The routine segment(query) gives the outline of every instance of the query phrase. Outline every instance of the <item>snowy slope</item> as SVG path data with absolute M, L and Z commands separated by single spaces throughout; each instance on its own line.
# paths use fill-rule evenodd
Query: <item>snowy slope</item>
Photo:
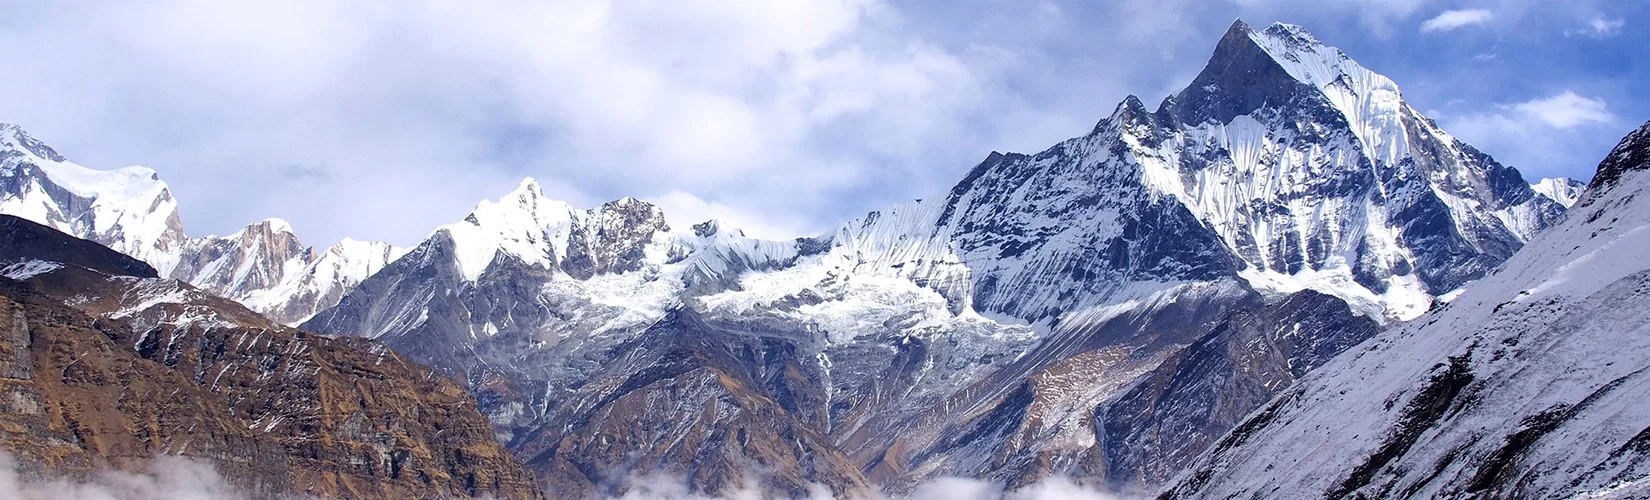
M 1566 218 L 1448 305 L 1402 327 L 1388 331 L 1330 363 L 1250 417 L 1179 481 L 1167 496 L 1180 498 L 1361 496 L 1421 498 L 1458 497 L 1594 498 L 1639 497 L 1647 493 L 1646 436 L 1650 436 L 1650 407 L 1643 402 L 1650 381 L 1650 264 L 1643 257 L 1650 244 L 1650 123 L 1624 140 L 1600 168 L 1599 175 Z
M 385 244 L 346 240 L 323 254 L 301 244 L 288 224 L 278 219 L 263 220 L 229 236 L 187 237 L 179 220 L 176 200 L 154 171 L 140 166 L 108 171 L 94 170 L 71 162 L 15 125 L 0 123 L 0 213 L 16 215 L 101 244 L 151 264 L 164 276 L 185 281 L 213 294 L 234 299 L 282 323 L 295 324 L 336 303 L 344 293 L 401 253 Z

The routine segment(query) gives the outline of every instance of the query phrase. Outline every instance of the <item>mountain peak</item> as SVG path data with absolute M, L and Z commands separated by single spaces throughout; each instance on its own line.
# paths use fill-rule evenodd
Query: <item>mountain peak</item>
M 538 181 L 534 178 L 529 176 L 522 179 L 516 188 L 506 195 L 503 199 L 517 199 L 542 197 L 544 196 L 542 187 Z
M 263 231 L 267 231 L 273 233 L 282 233 L 293 234 L 295 233 L 290 223 L 283 219 L 271 217 L 253 224 L 249 227 L 255 227 Z

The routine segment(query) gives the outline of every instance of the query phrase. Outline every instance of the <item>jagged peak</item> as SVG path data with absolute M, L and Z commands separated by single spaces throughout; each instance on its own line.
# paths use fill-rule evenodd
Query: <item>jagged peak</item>
M 603 209 L 628 209 L 638 207 L 643 207 L 657 210 L 656 206 L 649 202 L 639 199 L 633 197 L 625 196 L 612 201 L 608 202 L 603 205 Z
M 272 232 L 295 233 L 290 223 L 284 219 L 271 217 L 254 224 L 254 225 Z
M 500 199 L 523 199 L 544 197 L 542 186 L 535 178 L 529 176 L 522 179 L 516 188 Z

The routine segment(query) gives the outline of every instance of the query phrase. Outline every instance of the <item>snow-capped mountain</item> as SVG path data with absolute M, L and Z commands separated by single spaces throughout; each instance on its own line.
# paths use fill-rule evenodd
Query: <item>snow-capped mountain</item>
M 279 219 L 265 219 L 228 236 L 209 236 L 189 240 L 181 259 L 170 275 L 214 294 L 235 300 L 283 324 L 296 325 L 318 312 L 336 304 L 346 292 L 399 256 L 403 251 L 387 244 L 346 239 L 323 252 L 302 244 L 288 223 Z
M 1261 31 L 1234 23 L 1195 82 L 1152 110 L 1131 96 L 1089 133 L 1033 155 L 993 153 L 942 196 L 868 214 L 820 237 L 781 242 L 755 240 L 715 223 L 672 229 L 656 207 L 627 198 L 588 210 L 546 198 L 532 180 L 433 235 L 303 325 L 318 332 L 374 337 L 469 383 L 506 443 L 558 491 L 611 492 L 632 472 L 687 471 L 697 488 L 714 491 L 750 478 L 749 463 L 763 463 L 772 487 L 795 493 L 816 481 L 845 496 L 881 487 L 897 491 L 925 478 L 955 474 L 1021 484 L 1055 473 L 1099 477 L 1118 487 L 1152 486 L 1171 477 L 1238 419 L 1314 367 L 1376 333 L 1378 323 L 1414 318 L 1434 306 L 1434 298 L 1483 276 L 1564 213 L 1557 193 L 1541 195 L 1516 172 L 1454 138 L 1405 103 L 1396 85 L 1297 27 L 1279 24 Z
M 1573 206 L 1587 186 L 1586 183 L 1566 178 L 1544 178 L 1530 187 L 1540 194 L 1552 199 L 1567 208 Z
M 166 274 L 175 266 L 187 242 L 177 215 L 177 203 L 167 186 L 152 169 L 136 166 L 110 171 L 93 170 L 73 163 L 16 125 L 0 123 L 0 212 L 26 218 L 70 234 L 92 240 L 149 263 Z
M 1650 493 L 1645 442 L 1650 421 L 1644 401 L 1650 355 L 1650 266 L 1643 257 L 1650 246 L 1650 125 L 1630 134 L 1600 166 L 1596 177 L 1566 218 L 1446 306 L 1402 327 L 1387 331 L 1321 368 L 1306 381 L 1280 395 L 1226 436 L 1165 496 L 1177 498 L 1245 497 L 1522 498 L 1638 498 Z
M 165 276 L 188 282 L 216 295 L 237 300 L 281 323 L 296 324 L 337 302 L 345 292 L 398 256 L 402 251 L 381 243 L 346 240 L 322 252 L 301 244 L 288 224 L 278 219 L 263 220 L 229 236 L 186 237 L 179 218 L 177 202 L 164 181 L 151 169 L 135 166 L 106 172 L 76 165 L 16 125 L 0 124 L 0 212 L 22 217 L 78 237 L 92 240 L 148 263 Z

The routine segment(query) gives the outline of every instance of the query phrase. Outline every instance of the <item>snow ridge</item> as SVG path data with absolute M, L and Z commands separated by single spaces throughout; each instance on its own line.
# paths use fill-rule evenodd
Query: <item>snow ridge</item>
M 177 202 L 154 170 L 136 166 L 106 171 L 88 168 L 70 161 L 14 124 L 0 124 L 0 213 L 16 215 L 81 238 L 92 240 L 151 264 L 161 275 L 188 282 L 210 293 L 235 300 L 278 321 L 294 325 L 336 302 L 345 292 L 403 252 L 386 244 L 345 241 L 324 254 L 302 245 L 288 222 L 273 218 L 260 221 L 228 236 L 187 237 L 178 218 Z

